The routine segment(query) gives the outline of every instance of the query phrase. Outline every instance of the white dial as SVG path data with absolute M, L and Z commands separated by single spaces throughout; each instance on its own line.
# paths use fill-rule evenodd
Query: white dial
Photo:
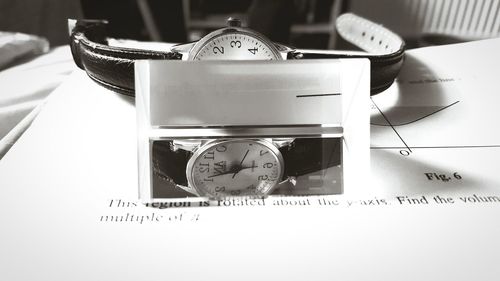
M 198 46 L 197 51 L 194 55 L 193 60 L 277 60 L 282 59 L 274 47 L 258 36 L 248 32 L 225 32 L 210 38 L 204 42 L 200 42 L 200 46 Z
M 195 188 L 201 196 L 215 197 L 236 196 L 261 196 L 266 195 L 280 182 L 283 175 L 283 160 L 279 151 L 271 142 L 264 140 L 226 140 L 214 142 L 203 147 L 193 157 L 188 165 L 188 178 L 189 184 Z

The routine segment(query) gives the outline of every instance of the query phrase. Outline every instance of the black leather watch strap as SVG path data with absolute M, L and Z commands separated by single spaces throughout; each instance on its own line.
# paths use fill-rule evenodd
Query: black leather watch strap
M 284 178 L 292 176 L 296 177 L 316 171 L 323 170 L 330 167 L 336 166 L 341 164 L 341 155 L 342 151 L 341 140 L 340 138 L 301 138 L 299 139 L 295 139 L 291 146 L 287 146 L 280 148 L 285 164 Z
M 369 58 L 371 66 L 370 76 L 371 74 L 370 90 L 370 94 L 373 95 L 377 94 L 387 89 L 392 85 L 399 73 L 403 63 L 404 53 L 402 50 L 397 53 L 380 56 L 371 56 L 369 57 L 361 55 L 336 54 L 320 53 L 303 53 L 303 58 L 305 59 L 346 58 Z
M 180 185 L 187 186 L 188 184 L 186 174 L 186 169 L 189 159 L 192 155 L 192 152 L 180 149 L 173 151 L 173 142 L 170 140 L 159 140 L 157 141 L 153 141 L 151 150 L 153 166 L 153 173 L 160 178 L 175 185 Z
M 291 145 L 279 148 L 284 160 L 284 179 L 291 176 L 296 177 L 342 164 L 341 159 L 342 147 L 340 138 L 300 138 L 293 141 Z M 190 157 L 193 156 L 191 152 L 181 149 L 173 150 L 173 141 L 165 140 L 153 141 L 152 150 L 153 174 L 160 178 L 175 185 L 187 186 L 186 168 Z
M 177 53 L 108 46 L 105 29 L 106 21 L 92 20 L 79 20 L 70 22 L 71 49 L 75 63 L 82 69 L 86 71 L 93 80 L 105 87 L 123 94 L 134 96 L 134 61 L 141 59 L 181 59 L 181 55 Z M 404 41 L 388 29 L 352 14 L 344 14 L 337 19 L 337 29 L 340 36 L 368 53 L 354 52 L 345 52 L 322 50 L 297 50 L 289 54 L 289 58 L 297 59 L 354 58 L 368 58 L 371 63 L 371 95 L 377 94 L 388 88 L 393 83 L 401 68 L 404 60 Z
M 134 83 L 134 61 L 142 59 L 180 59 L 179 55 L 175 53 L 117 47 L 108 45 L 105 29 L 107 22 L 102 20 L 79 20 L 74 22 L 70 22 L 73 26 L 70 27 L 70 44 L 71 50 L 74 60 L 78 67 L 86 71 L 89 77 L 99 84 L 107 88 L 125 95 L 135 96 Z

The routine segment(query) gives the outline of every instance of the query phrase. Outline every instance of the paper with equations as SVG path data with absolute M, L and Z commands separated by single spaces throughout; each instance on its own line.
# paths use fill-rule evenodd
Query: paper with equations
M 436 193 L 481 193 L 487 195 L 499 195 L 500 189 L 499 165 L 500 153 L 500 131 L 497 126 L 500 121 L 500 82 L 498 78 L 500 71 L 500 55 L 496 51 L 500 45 L 499 40 L 487 40 L 460 45 L 426 48 L 410 51 L 405 62 L 405 67 L 399 77 L 397 86 L 382 94 L 372 98 L 371 137 L 372 159 L 372 169 L 373 179 L 381 186 L 379 190 L 387 194 L 406 192 L 429 194 Z
M 387 91 L 371 98 L 371 175 L 359 174 L 366 182 L 339 195 L 300 197 L 270 197 L 266 199 L 232 199 L 191 203 L 179 202 L 140 204 L 137 198 L 135 111 L 133 101 L 102 89 L 79 72 L 52 94 L 46 105 L 30 128 L 0 162 L 0 272 L 4 280 L 195 280 L 420 280 L 496 280 L 500 274 L 500 220 L 500 177 L 498 161 L 500 157 L 500 134 L 497 124 L 500 120 L 500 78 L 500 39 L 463 44 L 410 50 L 398 83 Z

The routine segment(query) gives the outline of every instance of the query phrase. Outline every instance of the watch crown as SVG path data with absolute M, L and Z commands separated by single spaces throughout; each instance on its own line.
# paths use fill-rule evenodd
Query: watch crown
M 230 27 L 241 27 L 242 24 L 240 19 L 234 18 L 233 17 L 229 17 L 227 20 L 227 25 Z

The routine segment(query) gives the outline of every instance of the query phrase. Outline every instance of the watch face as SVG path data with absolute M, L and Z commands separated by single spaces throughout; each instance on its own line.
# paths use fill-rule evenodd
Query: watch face
M 211 197 L 240 196 L 261 196 L 266 195 L 280 182 L 283 175 L 283 159 L 278 149 L 271 142 L 264 140 L 226 140 L 210 143 L 200 148 L 193 156 L 187 166 L 187 176 L 189 184 L 196 189 L 201 196 Z
M 198 42 L 192 51 L 191 60 L 281 60 L 281 57 L 272 43 L 260 35 L 254 32 L 246 30 L 230 28 L 216 31 L 208 35 L 203 39 Z

